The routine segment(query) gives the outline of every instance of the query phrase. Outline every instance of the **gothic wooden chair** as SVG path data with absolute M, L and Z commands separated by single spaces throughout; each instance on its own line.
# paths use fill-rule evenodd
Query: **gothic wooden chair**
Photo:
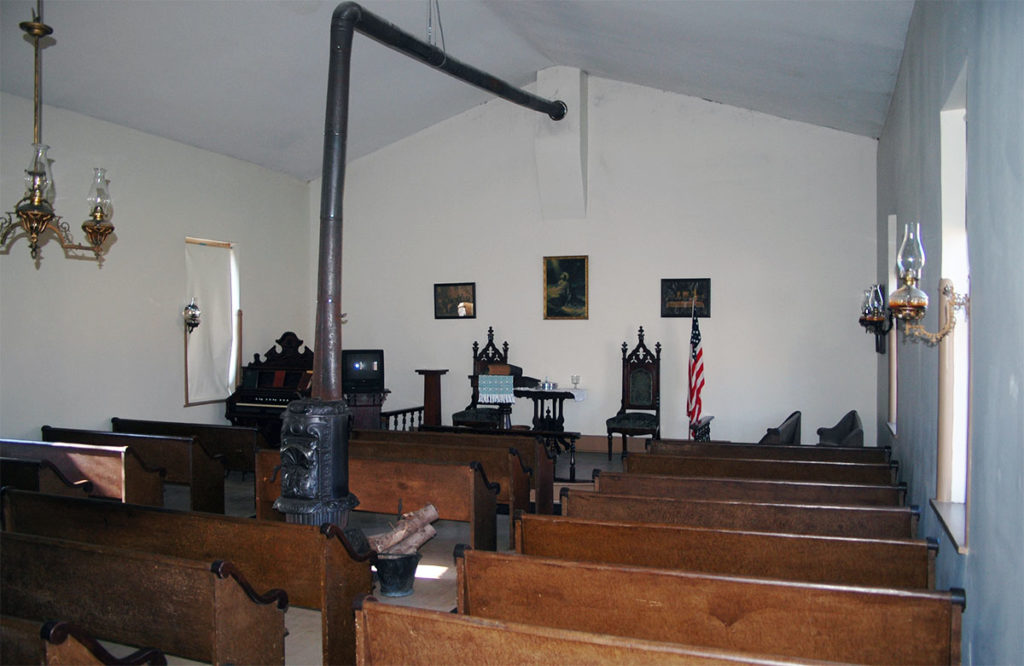
M 511 411 L 511 404 L 498 404 L 491 406 L 480 405 L 480 376 L 495 375 L 518 375 L 522 372 L 521 368 L 508 364 L 508 355 L 509 343 L 504 341 L 500 350 L 494 343 L 493 327 L 488 327 L 487 344 L 481 349 L 477 340 L 473 344 L 473 374 L 469 377 L 472 390 L 471 402 L 466 408 L 452 415 L 452 425 L 478 428 L 495 429 L 507 427 Z
M 622 456 L 627 453 L 627 437 L 648 435 L 654 439 L 660 439 L 660 359 L 661 347 L 660 342 L 655 344 L 654 354 L 644 345 L 644 328 L 640 327 L 638 333 L 638 343 L 635 348 L 627 353 L 627 342 L 622 342 L 622 386 L 621 405 L 617 414 L 606 420 L 608 443 L 608 459 L 611 460 L 613 447 L 613 434 L 619 434 L 622 438 Z

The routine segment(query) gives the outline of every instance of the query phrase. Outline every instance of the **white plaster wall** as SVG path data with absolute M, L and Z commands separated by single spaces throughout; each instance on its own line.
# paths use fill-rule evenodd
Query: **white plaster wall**
M 919 535 L 940 539 L 937 573 L 937 588 L 963 587 L 968 605 L 963 618 L 963 664 L 1019 664 L 1024 658 L 1024 578 L 1020 565 L 1024 544 L 1024 395 L 1024 263 L 1024 122 L 1024 2 L 927 2 L 917 3 L 910 24 L 898 82 L 878 151 L 878 240 L 884 244 L 887 216 L 895 212 L 901 221 L 920 221 L 927 255 L 923 284 L 934 304 L 937 298 L 941 213 L 939 113 L 958 75 L 966 63 L 968 129 L 967 222 L 971 285 L 971 440 L 968 509 L 968 554 L 959 556 L 931 510 L 923 511 Z M 937 350 L 914 344 L 900 344 L 898 378 L 898 439 L 891 440 L 910 489 L 909 502 L 926 507 L 935 493 L 937 396 Z M 934 306 L 924 322 L 930 331 L 938 328 Z M 880 375 L 879 399 L 886 403 L 884 375 Z M 881 436 L 890 441 L 882 418 L 876 423 Z M 885 274 L 884 253 L 879 252 L 879 275 Z
M 346 181 L 343 309 L 350 315 L 342 333 L 345 348 L 384 347 L 391 396 L 386 409 L 422 403 L 422 382 L 416 368 L 449 368 L 442 381 L 444 421 L 468 402 L 472 341 L 484 342 L 488 326 L 495 327 L 497 343 L 510 342 L 510 359 L 529 375 L 569 385 L 569 374 L 581 374 L 588 400 L 567 406 L 566 428 L 603 436 L 605 419 L 618 410 L 621 342 L 635 343 L 638 325 L 645 328 L 648 344 L 663 343 L 663 436 L 684 437 L 689 319 L 660 317 L 659 292 L 661 278 L 711 277 L 712 319 L 701 319 L 706 365 L 705 414 L 714 414 L 713 437 L 740 441 L 755 440 L 794 409 L 803 410 L 803 442 L 816 442 L 815 427 L 833 424 L 847 409 L 858 409 L 867 423 L 874 423 L 876 367 L 873 343 L 855 323 L 863 289 L 875 279 L 874 168 L 876 141 L 643 87 L 592 77 L 589 81 L 589 197 L 587 219 L 548 221 L 542 220 L 533 147 L 538 116 L 497 99 L 350 164 Z M 591 283 L 588 321 L 545 321 L 542 317 L 542 256 L 589 255 Z M 434 320 L 432 306 L 432 284 L 464 281 L 477 283 L 477 319 Z M 529 423 L 528 403 L 516 405 L 513 422 Z
M 311 315 L 313 304 L 308 285 L 308 184 L 246 163 L 48 106 L 43 111 L 43 138 L 49 144 L 58 196 L 54 206 L 70 225 L 75 239 L 83 241 L 80 225 L 87 212 L 85 201 L 94 165 L 108 168 L 117 238 L 103 264 L 68 260 L 54 241 L 41 246 L 42 264 L 36 269 L 24 238 L 11 245 L 9 254 L 0 255 L 0 437 L 36 437 L 41 424 L 108 429 L 110 417 L 117 416 L 223 423 L 223 404 L 183 408 L 184 375 L 181 309 L 185 305 L 184 238 L 189 235 L 236 242 L 245 325 L 243 343 L 246 362 L 289 328 L 312 344 Z M 32 101 L 4 94 L 0 98 L 0 204 L 10 211 L 23 194 L 23 170 L 29 161 L 32 130 Z

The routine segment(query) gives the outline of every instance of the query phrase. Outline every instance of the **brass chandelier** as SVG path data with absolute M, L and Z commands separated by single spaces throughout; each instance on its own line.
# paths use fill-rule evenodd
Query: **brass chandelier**
M 55 190 L 50 161 L 47 155 L 48 146 L 41 142 L 41 57 L 40 40 L 53 33 L 53 29 L 42 21 L 42 0 L 38 0 L 32 20 L 20 23 L 20 27 L 32 40 L 34 51 L 34 114 L 33 155 L 25 174 L 25 193 L 13 209 L 0 218 L 0 245 L 6 254 L 8 244 L 22 236 L 28 237 L 31 257 L 38 262 L 40 238 L 48 231 L 53 232 L 67 257 L 102 261 L 103 245 L 115 228 L 110 221 L 113 212 L 105 170 L 101 168 L 94 169 L 93 182 L 87 199 L 90 211 L 89 218 L 82 225 L 82 229 L 89 241 L 89 245 L 74 244 L 69 226 L 53 209 Z M 92 251 L 92 256 L 81 253 Z

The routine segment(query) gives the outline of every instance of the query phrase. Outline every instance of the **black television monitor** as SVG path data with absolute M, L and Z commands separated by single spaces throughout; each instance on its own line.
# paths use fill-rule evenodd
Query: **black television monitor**
M 384 370 L 384 355 L 383 350 L 365 350 L 342 350 L 342 387 L 344 393 L 362 393 L 381 392 L 385 391 Z

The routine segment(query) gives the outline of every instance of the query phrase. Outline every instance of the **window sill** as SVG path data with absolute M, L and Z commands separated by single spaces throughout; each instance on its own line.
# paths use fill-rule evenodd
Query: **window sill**
M 944 529 L 956 548 L 959 554 L 967 554 L 968 550 L 967 543 L 966 503 L 942 502 L 932 499 L 930 503 Z

